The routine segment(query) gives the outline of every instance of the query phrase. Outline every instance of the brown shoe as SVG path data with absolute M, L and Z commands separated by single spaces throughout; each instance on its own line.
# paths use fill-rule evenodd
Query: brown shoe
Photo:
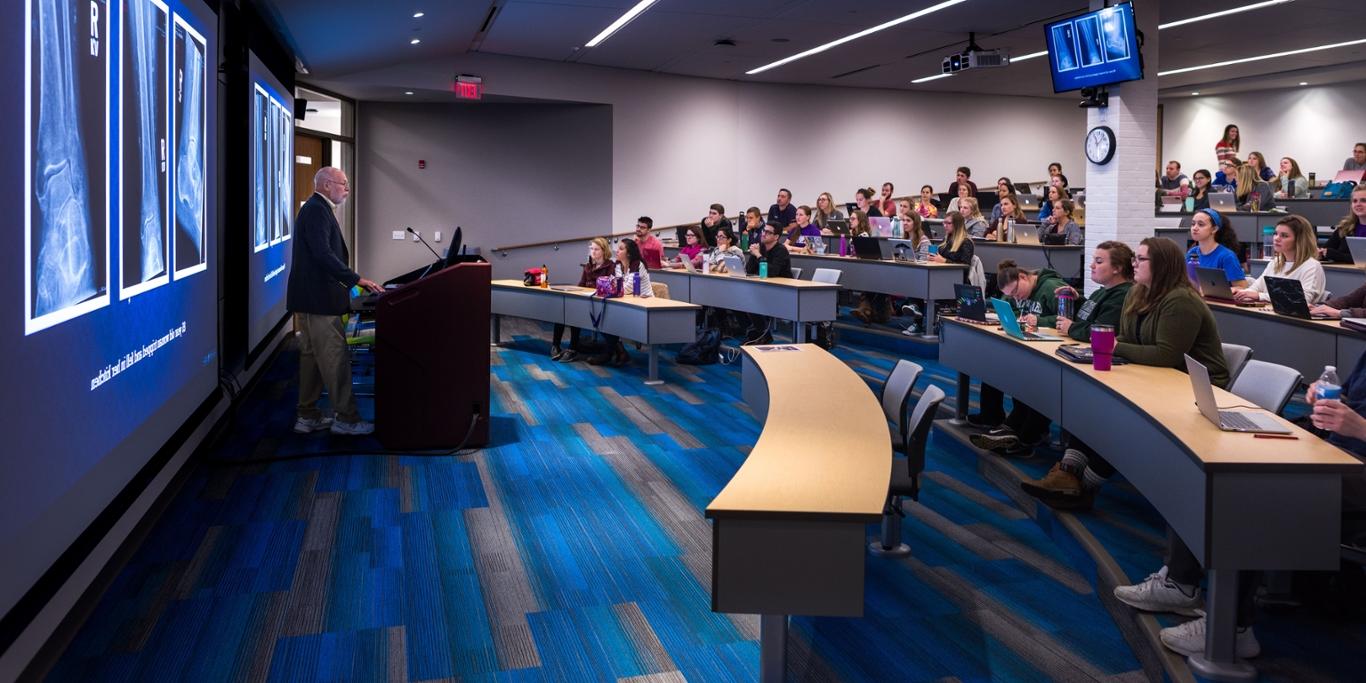
M 851 316 L 866 324 L 870 323 L 873 317 L 871 307 L 866 298 L 860 302 L 859 306 L 851 311 Z
M 1082 485 L 1078 476 L 1062 468 L 1061 463 L 1055 463 L 1046 475 L 1038 480 L 1028 480 L 1020 482 L 1022 489 L 1027 493 L 1046 502 L 1053 500 L 1078 499 L 1082 494 Z

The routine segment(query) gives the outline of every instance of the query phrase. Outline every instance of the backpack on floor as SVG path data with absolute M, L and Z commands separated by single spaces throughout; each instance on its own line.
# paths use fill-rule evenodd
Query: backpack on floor
M 833 322 L 829 321 L 825 321 L 814 324 L 815 332 L 812 342 L 826 350 L 832 350 L 837 344 L 837 334 Z
M 679 364 L 696 365 L 705 365 L 717 363 L 721 344 L 721 335 L 718 329 L 710 328 L 705 328 L 700 333 L 697 340 L 684 346 L 678 353 L 676 360 Z

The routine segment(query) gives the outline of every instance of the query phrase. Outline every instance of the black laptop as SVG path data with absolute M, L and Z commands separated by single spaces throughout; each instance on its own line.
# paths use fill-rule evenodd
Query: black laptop
M 986 310 L 985 299 L 981 288 L 973 285 L 965 284 L 955 284 L 954 288 L 958 306 L 957 317 L 963 321 L 986 325 L 996 324 L 997 320 L 988 320 Z
M 883 260 L 881 241 L 875 237 L 865 236 L 855 236 L 853 239 L 853 244 L 856 256 L 861 259 L 876 260 Z
M 1273 309 L 1277 314 L 1306 319 L 1330 319 L 1325 315 L 1312 315 L 1301 283 L 1298 279 L 1277 277 L 1267 275 L 1264 279 Z
M 836 235 L 847 235 L 849 232 L 849 223 L 848 219 L 832 219 L 827 220 L 825 228 Z

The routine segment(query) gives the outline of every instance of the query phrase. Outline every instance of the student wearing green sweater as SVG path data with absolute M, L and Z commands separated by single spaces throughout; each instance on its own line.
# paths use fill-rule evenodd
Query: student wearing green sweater
M 1125 243 L 1107 240 L 1096 247 L 1090 269 L 1090 278 L 1101 287 L 1077 308 L 1072 318 L 1057 317 L 1055 326 L 1058 331 L 1078 341 L 1089 342 L 1090 327 L 1095 324 L 1118 326 L 1124 299 L 1132 285 L 1134 275 L 1133 252 Z M 1002 426 L 984 433 L 971 435 L 973 445 L 1011 457 L 1030 455 L 1034 446 L 1047 437 L 1050 420 L 1017 398 Z M 983 387 L 983 396 L 988 396 L 994 389 Z M 1076 292 L 1064 285 L 1056 294 L 1065 291 Z
M 1142 240 L 1133 261 L 1135 283 L 1126 295 L 1119 320 L 1115 355 L 1137 364 L 1184 369 L 1184 355 L 1188 354 L 1208 368 L 1212 384 L 1225 388 L 1230 380 L 1218 330 L 1209 308 L 1188 281 L 1181 249 L 1169 239 L 1153 237 Z M 1096 491 L 1116 470 L 1084 442 L 1074 438 L 1070 440 L 1063 459 L 1040 480 L 1021 482 L 1025 491 L 1058 509 L 1090 509 Z
M 989 428 L 988 433 L 972 436 L 974 444 L 1010 457 L 1029 457 L 1035 446 L 1047 436 L 1047 420 L 1030 409 L 1011 411 L 1016 420 L 1007 421 L 1003 406 L 1004 394 L 993 386 L 983 383 L 980 392 L 978 413 L 968 416 L 968 422 L 975 426 Z M 1014 260 L 1006 259 L 998 265 L 997 284 L 1006 298 L 1012 300 L 1021 324 L 1027 327 L 1054 327 L 1058 319 L 1058 290 L 1072 290 L 1054 270 L 1046 269 L 1034 272 L 1020 268 Z M 990 439 L 994 436 L 1005 437 L 1000 444 Z M 979 438 L 991 441 L 991 446 L 979 442 Z

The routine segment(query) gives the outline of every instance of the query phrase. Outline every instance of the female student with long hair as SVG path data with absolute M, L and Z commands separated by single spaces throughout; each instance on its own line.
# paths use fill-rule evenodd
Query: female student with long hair
M 1240 289 L 1234 292 L 1235 299 L 1245 302 L 1270 301 L 1265 279 L 1269 276 L 1298 279 L 1301 283 L 1306 302 L 1313 305 L 1321 298 L 1326 288 L 1326 276 L 1322 266 L 1316 257 L 1317 249 L 1315 229 L 1305 218 L 1297 215 L 1290 215 L 1283 218 L 1277 223 L 1273 237 L 1274 256 L 1263 273 L 1247 289 Z
M 1319 250 L 1319 257 L 1330 262 L 1352 264 L 1353 260 L 1346 239 L 1350 237 L 1366 237 L 1366 185 L 1359 185 L 1351 192 L 1349 213 L 1340 220 L 1323 248 Z
M 1274 171 L 1268 167 L 1267 161 L 1262 153 L 1257 151 L 1249 152 L 1247 160 L 1244 165 L 1251 167 L 1254 172 L 1257 179 L 1263 181 L 1271 181 L 1276 175 Z
M 1206 208 L 1198 211 L 1191 217 L 1190 238 L 1197 243 L 1186 252 L 1186 260 L 1197 261 L 1200 267 L 1211 268 L 1223 268 L 1232 287 L 1247 287 L 1247 278 L 1236 250 L 1228 246 L 1226 242 L 1229 238 L 1233 239 L 1236 246 L 1236 235 L 1226 219 L 1215 210 Z
M 1262 180 L 1258 177 L 1255 170 L 1248 164 L 1244 164 L 1236 170 L 1236 177 L 1235 198 L 1240 210 L 1248 211 L 1252 210 L 1267 211 L 1275 207 L 1274 193 L 1269 183 Z
M 1193 188 L 1191 196 L 1194 210 L 1209 209 L 1209 193 L 1211 189 L 1212 177 L 1210 172 L 1206 169 L 1198 169 L 1192 176 Z
M 1225 127 L 1223 135 L 1215 147 L 1217 161 L 1237 160 L 1240 144 L 1240 133 L 1238 127 L 1233 124 L 1229 124 Z
M 925 230 L 920 215 L 913 210 L 909 199 L 904 198 L 897 201 L 897 214 L 902 223 L 904 238 L 913 245 L 916 260 L 923 261 L 928 259 L 931 240 Z
M 598 237 L 589 242 L 589 260 L 584 264 L 578 287 L 594 288 L 598 277 L 611 277 L 615 269 L 615 263 L 607 258 L 611 248 L 606 238 Z M 570 349 L 562 350 L 561 346 L 565 325 L 557 323 L 553 329 L 553 337 L 550 358 L 562 362 L 571 362 L 578 360 L 580 344 L 580 329 L 576 327 L 570 328 Z
M 653 296 L 649 274 L 641 255 L 638 244 L 633 239 L 622 239 L 617 243 L 614 276 L 623 278 L 623 286 L 625 295 L 634 295 L 635 287 L 632 276 L 639 276 L 639 297 L 648 298 Z M 629 362 L 629 356 L 616 335 L 604 335 L 608 350 L 589 359 L 590 363 L 596 365 L 610 364 L 614 366 L 623 366 Z
M 934 218 L 939 216 L 939 207 L 936 205 L 932 186 L 927 184 L 922 186 L 920 190 L 920 196 L 915 205 L 915 211 L 924 218 Z
M 979 207 L 978 200 L 974 197 L 965 197 L 960 200 L 960 211 L 964 217 L 966 229 L 971 237 L 982 238 L 987 234 L 989 226 Z
M 971 265 L 974 254 L 974 243 L 968 234 L 965 221 L 961 211 L 947 214 L 944 222 L 945 234 L 936 254 L 932 254 L 929 258 L 930 262 L 943 263 L 956 263 Z
M 695 267 L 700 267 L 702 263 L 702 252 L 707 246 L 705 235 L 701 225 L 690 225 L 685 227 L 685 244 L 680 245 L 678 257 L 674 260 L 667 263 L 666 268 L 684 268 L 683 263 L 684 259 L 691 261 Z
M 1038 218 L 1038 222 L 1045 222 L 1049 219 L 1053 212 L 1053 206 L 1055 202 L 1065 199 L 1070 199 L 1069 193 L 1063 188 L 1056 185 L 1049 185 L 1045 193 L 1045 201 L 1041 202 L 1040 211 Z
M 1082 230 L 1075 221 L 1073 215 L 1074 207 L 1072 201 L 1068 199 L 1062 199 L 1053 202 L 1051 216 L 1039 228 L 1040 243 L 1056 243 L 1047 239 L 1051 235 L 1057 235 L 1061 237 L 1062 243 L 1070 245 L 1082 245 L 1084 241 Z
M 815 211 L 812 215 L 811 220 L 820 230 L 826 230 L 828 220 L 841 220 L 845 217 L 842 212 L 835 208 L 832 195 L 827 192 L 821 192 L 816 203 Z
M 1014 193 L 1002 196 L 996 208 L 1000 210 L 998 218 L 992 222 L 986 235 L 989 240 L 998 238 L 997 230 L 1004 228 L 1002 224 L 1007 218 L 1017 223 L 1027 222 L 1026 216 L 1020 207 L 1018 198 Z M 1009 239 L 1009 234 L 1004 237 Z
M 1275 198 L 1309 198 L 1308 182 L 1295 159 L 1288 157 L 1283 157 L 1280 161 L 1279 166 L 1280 172 L 1273 181 L 1276 190 Z

